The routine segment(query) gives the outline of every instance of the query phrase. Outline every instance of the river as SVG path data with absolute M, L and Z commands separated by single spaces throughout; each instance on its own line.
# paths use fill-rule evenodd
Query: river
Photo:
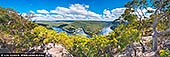
M 105 26 L 102 30 L 98 35 L 107 35 L 111 32 L 112 32 L 111 26 Z M 80 34 L 84 35 L 88 37 L 91 37 L 89 35 L 85 33 L 85 31 L 81 28 L 80 28 L 76 30 L 76 34 Z M 52 26 L 52 29 L 58 32 L 66 32 L 68 34 L 70 33 L 68 33 L 61 28 L 60 27 Z

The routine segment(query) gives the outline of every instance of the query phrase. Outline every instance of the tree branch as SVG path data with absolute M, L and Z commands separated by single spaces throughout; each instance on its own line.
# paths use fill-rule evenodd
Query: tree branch
M 159 33 L 159 35 L 164 34 L 168 32 L 170 32 L 170 29 L 167 29 Z
M 170 28 L 170 14 L 168 17 L 168 28 Z
M 162 0 L 160 0 L 160 2 L 161 6 L 157 8 L 155 12 L 153 13 L 155 14 L 154 21 L 152 26 L 153 30 L 154 33 L 158 33 L 156 29 L 156 26 L 158 22 L 158 19 L 162 18 L 164 15 L 164 14 L 159 18 L 157 18 L 157 16 L 158 12 L 157 14 L 158 10 L 162 9 Z
M 158 33 L 158 35 L 164 34 L 170 32 L 169 25 L 170 27 L 170 23 L 168 23 L 168 29 L 167 29 L 163 31 Z M 165 12 L 167 11 L 163 12 L 163 15 L 160 17 L 158 18 L 160 19 L 164 17 L 165 16 L 167 16 L 168 22 L 170 22 L 170 15 L 168 16 L 169 15 Z

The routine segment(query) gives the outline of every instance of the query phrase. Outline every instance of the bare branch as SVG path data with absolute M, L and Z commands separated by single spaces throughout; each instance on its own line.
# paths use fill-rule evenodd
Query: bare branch
M 168 18 L 168 26 L 170 29 L 170 15 L 166 18 Z
M 159 33 L 159 35 L 164 34 L 170 32 L 170 29 L 167 29 Z

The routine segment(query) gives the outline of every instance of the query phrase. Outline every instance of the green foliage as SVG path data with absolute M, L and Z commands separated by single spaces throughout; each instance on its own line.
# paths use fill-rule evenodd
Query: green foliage
M 153 51 L 156 51 L 157 50 L 158 42 L 157 37 L 158 39 L 158 35 L 162 34 L 166 34 L 168 31 L 165 30 L 169 29 L 170 24 L 169 19 L 170 21 L 170 9 L 169 11 L 170 7 L 170 4 L 168 4 L 170 1 L 170 0 L 133 0 L 131 1 L 130 1 L 126 4 L 125 5 L 130 13 L 136 13 L 134 14 L 138 15 L 139 22 L 142 24 L 142 29 L 140 30 L 144 33 L 145 31 L 143 30 L 147 29 L 145 26 L 147 24 L 148 24 L 145 20 L 148 19 L 150 19 L 154 21 L 152 21 L 152 25 L 153 37 L 154 35 L 153 40 L 153 47 L 152 45 Z M 148 13 L 152 13 L 152 15 L 148 18 L 147 18 L 145 14 L 146 14 Z M 157 10 L 152 10 L 148 9 L 150 7 L 155 9 Z M 143 10 L 147 10 L 147 12 L 143 12 Z M 160 33 L 158 32 L 163 32 L 166 31 L 165 33 Z M 144 20 L 143 22 L 142 19 L 144 19 Z M 145 25 L 143 25 L 144 23 Z M 126 14 L 126 11 L 125 12 Z M 142 35 L 143 37 L 143 34 Z
M 135 30 L 137 29 L 132 29 L 130 28 L 128 29 L 123 26 L 125 25 L 123 25 L 121 26 L 117 28 L 116 28 L 114 32 L 107 36 L 102 35 L 91 37 L 93 38 L 88 38 L 82 35 L 70 36 L 66 36 L 68 35 L 64 32 L 58 33 L 52 30 L 49 30 L 42 26 L 35 27 L 33 30 L 33 33 L 38 36 L 31 40 L 35 43 L 37 43 L 37 42 L 41 44 L 44 43 L 55 42 L 59 44 L 63 44 L 63 46 L 65 46 L 68 51 L 75 56 L 79 56 L 81 57 L 86 56 L 84 57 L 90 56 L 88 57 L 95 56 L 107 56 L 105 55 L 109 53 L 107 51 L 109 46 L 109 48 L 119 48 L 116 46 L 120 46 L 120 47 L 122 51 L 124 47 L 130 43 L 139 39 L 140 35 L 139 31 Z
M 0 34 L 1 34 L 0 40 L 1 38 L 0 42 L 4 44 L 11 45 L 13 46 L 10 46 L 9 50 L 17 50 L 21 48 L 22 47 L 27 47 L 31 46 L 32 42 L 29 40 L 35 36 L 34 34 L 31 34 L 31 30 L 35 27 L 38 26 L 38 25 L 27 20 L 22 17 L 23 16 L 18 15 L 18 14 L 15 10 L 8 8 L 4 8 L 0 7 L 0 32 L 1 30 Z M 8 36 L 5 36 L 6 35 Z
M 120 46 L 120 49 L 122 49 L 126 47 L 126 45 L 127 45 L 136 41 L 139 41 L 141 36 L 141 32 L 138 30 L 132 27 L 131 28 L 129 23 L 129 25 L 120 24 L 122 25 L 119 25 L 118 29 L 117 27 L 110 35 L 112 40 L 113 39 L 115 38 L 118 39 L 117 42 L 118 40 L 117 47 Z
M 161 57 L 170 57 L 170 50 L 160 50 L 159 52 Z

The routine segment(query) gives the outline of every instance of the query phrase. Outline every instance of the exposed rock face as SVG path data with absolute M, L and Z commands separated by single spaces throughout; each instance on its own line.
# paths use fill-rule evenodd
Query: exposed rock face
M 48 50 L 43 51 L 48 54 L 51 54 L 52 56 L 53 57 L 71 57 L 69 53 L 62 45 L 58 44 L 48 43 L 47 46 L 47 48 L 51 48 Z
M 46 53 L 46 57 L 73 57 L 71 55 L 62 45 L 54 43 L 50 43 L 46 44 L 43 44 L 39 46 L 31 47 L 23 52 L 27 52 L 40 53 Z

